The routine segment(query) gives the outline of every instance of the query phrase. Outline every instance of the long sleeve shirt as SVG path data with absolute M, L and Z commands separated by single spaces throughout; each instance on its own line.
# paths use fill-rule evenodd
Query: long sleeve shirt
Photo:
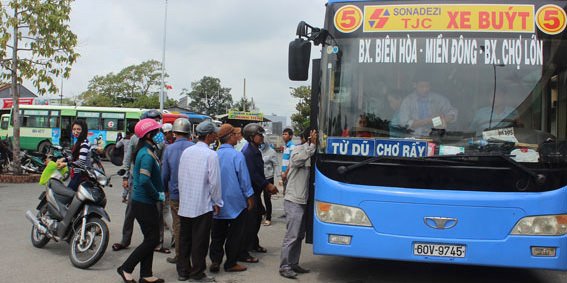
M 249 171 L 252 184 L 255 193 L 259 194 L 268 184 L 264 174 L 264 164 L 261 153 L 258 148 L 250 144 L 248 144 L 243 150 L 242 152 L 245 156 L 247 167 Z
M 137 146 L 139 139 L 136 135 L 132 135 L 130 142 L 128 146 L 125 150 L 125 153 L 123 161 L 123 167 L 121 168 L 125 169 L 127 175 L 123 177 L 123 178 L 127 179 L 130 173 L 130 171 L 132 160 L 131 161 L 132 154 L 135 150 Z
M 77 159 L 72 161 L 74 163 L 80 166 L 90 166 L 89 157 L 91 147 L 89 142 L 86 138 L 80 145 L 78 158 Z M 74 167 L 76 168 L 73 168 L 73 173 L 77 174 L 82 172 L 84 171 L 79 168 Z
M 286 188 L 286 193 L 284 199 L 299 204 L 306 204 L 308 198 L 309 178 L 311 163 L 311 158 L 315 152 L 315 144 L 304 143 L 304 144 L 295 146 L 292 151 L 290 159 L 290 167 L 288 175 L 288 180 Z
M 218 215 L 214 216 L 215 219 L 235 219 L 243 210 L 247 208 L 247 199 L 255 194 L 254 193 L 251 183 L 244 155 L 229 144 L 222 144 L 217 152 L 219 158 L 221 174 L 221 183 L 223 204 L 225 204 Z
M 274 178 L 276 176 L 281 176 L 281 174 L 278 160 L 276 152 L 268 145 L 266 145 L 266 149 L 265 147 L 261 152 L 264 163 L 264 174 L 266 179 Z
M 183 152 L 187 148 L 195 144 L 185 138 L 177 138 L 173 144 L 168 145 L 165 149 L 163 153 L 162 164 L 162 171 L 161 175 L 164 186 L 169 192 L 169 198 L 172 200 L 179 200 L 178 177 L 180 159 Z
M 164 191 L 163 185 L 161 179 L 161 171 L 158 158 L 157 157 L 152 146 L 146 142 L 138 152 L 136 156 L 133 172 L 133 187 L 132 200 L 149 204 L 154 204 L 159 201 L 159 193 Z
M 209 146 L 200 140 L 196 145 L 186 148 L 183 152 L 180 159 L 178 176 L 179 184 L 179 210 L 178 214 L 183 217 L 194 218 L 209 212 L 213 210 L 213 205 L 223 207 L 219 162 L 217 153 L 209 148 Z

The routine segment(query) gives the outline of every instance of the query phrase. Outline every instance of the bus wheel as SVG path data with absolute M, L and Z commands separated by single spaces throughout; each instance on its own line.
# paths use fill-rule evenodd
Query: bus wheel
M 44 141 L 40 143 L 38 147 L 38 152 L 43 154 L 47 154 L 48 153 L 50 149 L 49 148 L 51 145 L 52 144 L 48 141 Z
M 113 144 L 111 145 L 110 145 L 106 147 L 104 153 L 105 151 L 105 156 L 108 161 L 110 161 L 112 156 L 112 153 L 115 147 L 115 145 Z

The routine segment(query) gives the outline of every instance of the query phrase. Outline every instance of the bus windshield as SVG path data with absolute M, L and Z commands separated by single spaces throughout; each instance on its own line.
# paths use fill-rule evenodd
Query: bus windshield
M 507 153 L 519 145 L 527 149 L 537 150 L 538 145 L 548 140 L 564 139 L 565 118 L 558 118 L 555 108 L 565 94 L 558 90 L 558 79 L 564 76 L 565 57 L 560 56 L 565 40 L 528 33 L 418 32 L 368 32 L 369 28 L 353 33 L 342 32 L 332 18 L 327 24 L 333 39 L 328 46 L 323 47 L 319 127 L 325 143 L 320 153 L 345 155 L 418 157 L 460 154 L 485 149 L 494 144 L 502 145 L 494 148 L 500 149 L 505 145 L 510 145 Z M 362 145 L 357 149 L 347 148 L 347 142 Z M 330 11 L 339 10 L 339 6 L 330 6 Z M 538 162 L 535 154 L 529 161 Z M 364 152 L 364 145 L 369 145 Z

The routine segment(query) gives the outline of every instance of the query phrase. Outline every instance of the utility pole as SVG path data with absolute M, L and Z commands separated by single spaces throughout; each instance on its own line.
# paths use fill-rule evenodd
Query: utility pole
M 60 96 L 60 105 L 62 105 L 63 95 L 63 75 L 61 78 Z
M 244 85 L 243 92 L 243 111 L 246 112 L 246 105 L 247 101 L 246 96 L 246 78 L 244 78 L 244 82 L 243 87 Z
M 164 23 L 163 40 L 162 59 L 161 66 L 162 64 L 161 80 L 160 101 L 160 112 L 164 113 L 163 112 L 164 108 L 165 92 L 165 57 L 166 43 L 167 13 L 168 0 L 165 0 L 165 12 Z

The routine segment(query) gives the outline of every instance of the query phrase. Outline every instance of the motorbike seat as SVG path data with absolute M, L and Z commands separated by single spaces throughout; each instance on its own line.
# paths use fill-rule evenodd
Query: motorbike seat
M 49 188 L 51 188 L 55 194 L 59 195 L 70 201 L 74 197 L 75 193 L 74 191 L 69 188 L 61 181 L 59 179 L 51 178 L 48 183 Z

